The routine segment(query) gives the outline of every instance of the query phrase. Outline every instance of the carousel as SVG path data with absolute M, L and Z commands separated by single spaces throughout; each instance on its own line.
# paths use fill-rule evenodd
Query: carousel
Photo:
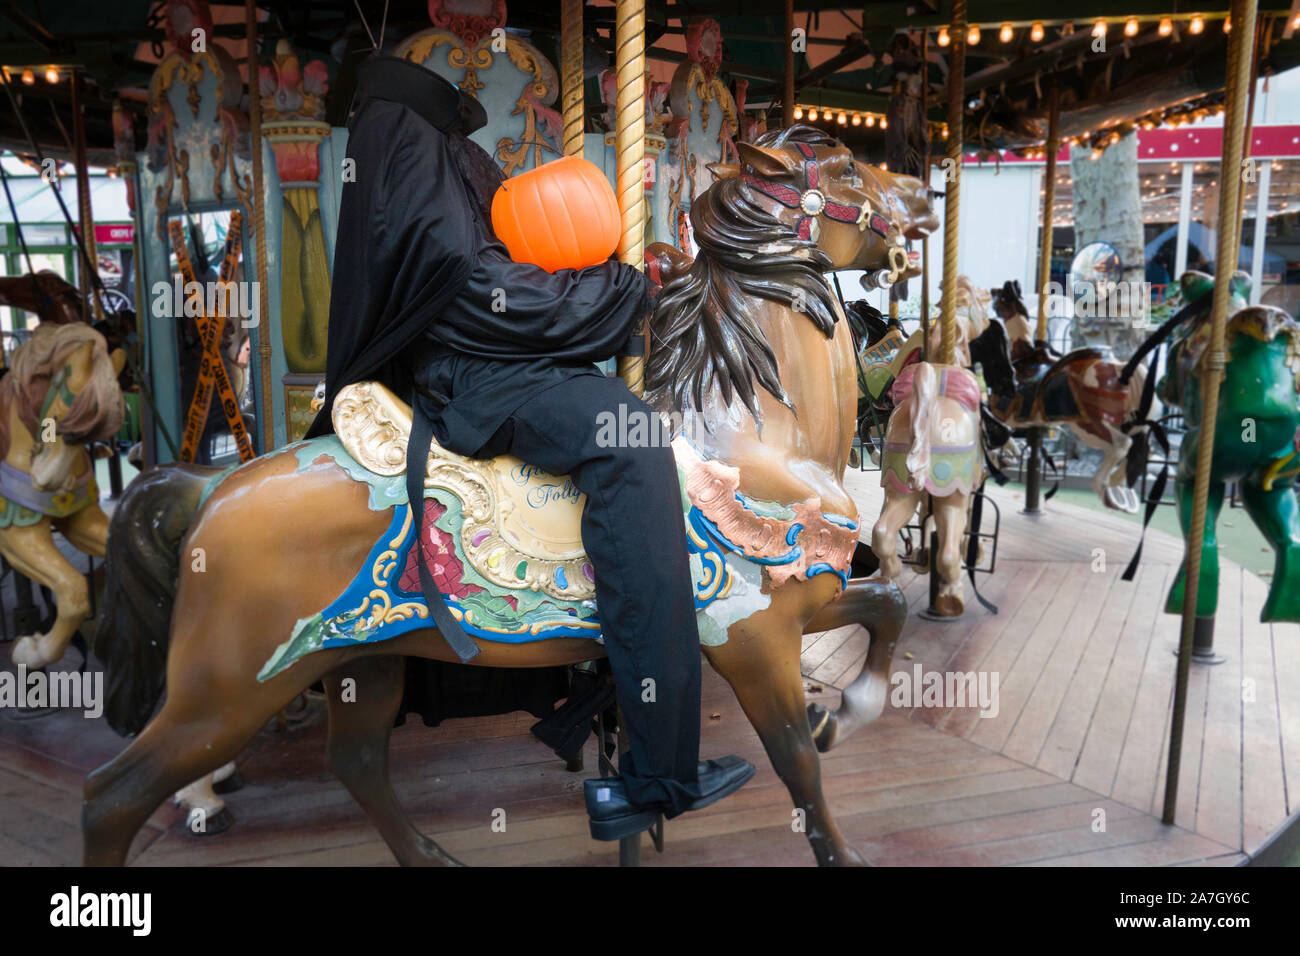
M 1300 114 L 1286 122 L 1300 14 L 1288 0 L 1229 0 L 1213 10 L 1084 0 L 1059 13 L 1014 0 L 645 4 L 644 0 L 324 0 L 295 4 L 144 0 L 114 4 L 0 5 L 0 164 L 8 210 L 0 386 L 0 865 L 1116 865 L 1300 865 L 1300 323 L 1300 208 Z M 613 645 L 586 484 L 509 452 L 477 458 L 422 425 L 427 387 L 376 362 L 338 378 L 339 275 L 363 273 L 371 252 L 348 235 L 346 195 L 367 185 L 357 105 L 376 60 L 436 76 L 480 122 L 467 137 L 492 162 L 489 237 L 517 265 L 575 276 L 618 265 L 648 290 L 644 315 L 598 366 L 633 411 L 604 423 L 597 444 L 655 446 L 677 474 L 685 553 L 667 556 L 623 537 L 624 569 L 655 583 L 688 565 L 701 656 L 699 751 L 733 754 L 757 768 L 734 796 L 609 837 L 590 808 L 641 747 Z M 109 259 L 96 245 L 101 180 L 127 204 L 131 255 Z M 24 197 L 48 196 L 68 244 L 62 268 L 48 269 Z M 374 246 L 425 247 L 389 208 Z M 481 336 L 509 335 L 511 289 Z

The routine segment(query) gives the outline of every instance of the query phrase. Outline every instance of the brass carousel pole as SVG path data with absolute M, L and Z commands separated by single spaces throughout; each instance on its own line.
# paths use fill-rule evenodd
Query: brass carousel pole
M 1057 155 L 1059 151 L 1059 85 L 1053 81 L 1048 97 L 1048 134 L 1046 146 L 1046 159 L 1042 229 L 1038 278 L 1038 303 L 1035 342 L 1046 342 L 1048 335 L 1048 288 L 1050 283 Z M 1024 514 L 1035 515 L 1041 513 L 1040 502 L 1042 475 L 1043 428 L 1034 427 L 1029 430 L 1029 459 L 1027 464 Z
M 794 124 L 795 92 L 795 62 L 793 46 L 794 14 L 794 0 L 785 0 L 784 9 L 785 32 L 783 37 L 784 51 L 784 69 L 782 107 L 782 126 L 788 128 Z
M 275 448 L 274 433 L 271 366 L 271 332 L 267 319 L 269 312 L 269 290 L 267 270 L 267 249 L 265 232 L 263 162 L 262 150 L 257 15 L 255 0 L 245 0 L 250 143 L 252 154 L 253 197 L 250 210 L 255 243 L 256 266 L 259 291 L 257 325 L 261 407 L 257 410 L 261 429 L 261 450 L 264 454 Z
M 1219 228 L 1217 239 L 1210 342 L 1203 360 L 1201 376 L 1203 418 L 1198 444 L 1191 526 L 1187 538 L 1186 572 L 1181 630 L 1165 788 L 1163 822 L 1171 826 L 1175 821 L 1187 689 L 1196 622 L 1196 613 L 1219 392 L 1225 366 L 1225 328 L 1230 300 L 1230 281 L 1237 262 L 1237 228 Z M 1238 207 L 1247 89 L 1251 72 L 1251 48 L 1255 34 L 1257 0 L 1231 0 L 1231 20 L 1233 27 L 1228 39 L 1224 131 L 1218 214 L 1218 223 L 1231 223 Z
M 645 148 L 644 52 L 645 0 L 618 0 L 616 11 L 616 181 L 622 228 L 618 251 L 621 261 L 637 268 L 643 267 L 644 225 L 644 205 L 643 164 Z M 618 374 L 633 393 L 639 396 L 644 393 L 644 355 L 621 355 L 617 361 Z M 620 839 L 620 866 L 637 866 L 640 861 L 641 835 Z M 618 744 L 620 755 L 630 748 L 620 710 Z
M 563 152 L 565 156 L 584 156 L 585 108 L 583 70 L 583 0 L 563 0 L 561 15 L 561 86 L 562 90 Z
M 928 30 L 922 30 L 920 43 L 921 47 L 921 86 L 924 122 L 928 125 L 925 140 L 923 170 L 922 178 L 927 188 L 931 185 L 932 167 L 931 138 L 929 124 Z M 922 268 L 921 283 L 920 326 L 922 334 L 922 359 L 926 359 L 926 352 L 929 333 L 930 306 L 929 285 L 929 255 L 927 234 L 921 239 L 921 254 Z
M 954 0 L 949 34 L 952 38 L 948 84 L 948 119 L 949 135 L 946 143 L 947 177 L 945 184 L 944 217 L 943 274 L 941 287 L 940 342 L 937 356 L 926 355 L 926 361 L 948 366 L 955 362 L 956 326 L 956 288 L 957 280 L 961 167 L 964 138 L 964 90 L 967 25 L 967 0 Z M 929 537 L 929 604 L 924 614 L 930 619 L 954 620 L 939 613 L 937 606 L 940 583 L 938 564 L 938 536 L 936 530 Z M 929 516 L 934 514 L 932 496 L 927 496 Z
M 949 133 L 946 152 L 949 180 L 945 185 L 943 267 L 940 326 L 940 350 L 934 360 L 939 364 L 952 364 L 955 356 L 956 326 L 956 301 L 955 292 L 957 281 L 961 166 L 964 137 L 964 86 L 967 37 L 967 0 L 954 0 L 950 32 L 952 48 L 948 81 L 948 119 Z
M 616 161 L 617 192 L 622 224 L 618 253 L 622 261 L 637 268 L 643 267 L 644 225 L 643 163 L 645 146 L 644 59 L 645 0 L 618 0 L 616 11 L 616 60 L 617 104 Z M 644 356 L 625 355 L 618 358 L 618 373 L 633 393 L 639 396 L 644 393 Z

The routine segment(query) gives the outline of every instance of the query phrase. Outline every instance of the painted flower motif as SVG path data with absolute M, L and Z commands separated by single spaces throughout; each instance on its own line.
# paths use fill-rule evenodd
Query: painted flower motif
M 480 586 L 463 582 L 464 568 L 455 551 L 454 541 L 451 534 L 437 527 L 435 523 L 447 510 L 443 504 L 435 499 L 426 499 L 422 546 L 434 583 L 443 594 L 460 599 L 483 590 Z M 396 586 L 406 593 L 417 594 L 422 591 L 419 572 L 416 562 L 416 548 L 411 548 L 408 552 L 404 568 Z

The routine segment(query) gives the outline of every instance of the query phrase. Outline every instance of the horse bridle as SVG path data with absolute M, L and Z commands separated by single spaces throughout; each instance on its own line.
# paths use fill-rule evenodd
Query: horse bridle
M 804 185 L 802 190 L 748 173 L 744 174 L 745 183 L 787 208 L 798 209 L 804 214 L 796 221 L 795 230 L 798 237 L 806 240 L 812 238 L 812 224 L 816 217 L 823 215 L 838 222 L 856 224 L 861 232 L 870 229 L 887 243 L 890 268 L 888 280 L 893 283 L 908 266 L 906 250 L 901 241 L 900 231 L 896 223 L 892 223 L 865 203 L 861 206 L 836 202 L 828 199 L 822 190 L 820 169 L 813 148 L 805 143 L 794 143 L 802 158 Z

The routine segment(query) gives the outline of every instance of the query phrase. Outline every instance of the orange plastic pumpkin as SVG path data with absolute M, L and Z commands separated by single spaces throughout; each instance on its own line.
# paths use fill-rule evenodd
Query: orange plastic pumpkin
M 617 248 L 621 227 L 617 201 L 611 185 L 600 168 L 585 159 L 570 156 L 561 158 L 506 180 L 493 198 L 491 214 L 493 228 L 515 261 L 535 264 L 552 273 L 563 268 L 578 269 L 604 262 Z

